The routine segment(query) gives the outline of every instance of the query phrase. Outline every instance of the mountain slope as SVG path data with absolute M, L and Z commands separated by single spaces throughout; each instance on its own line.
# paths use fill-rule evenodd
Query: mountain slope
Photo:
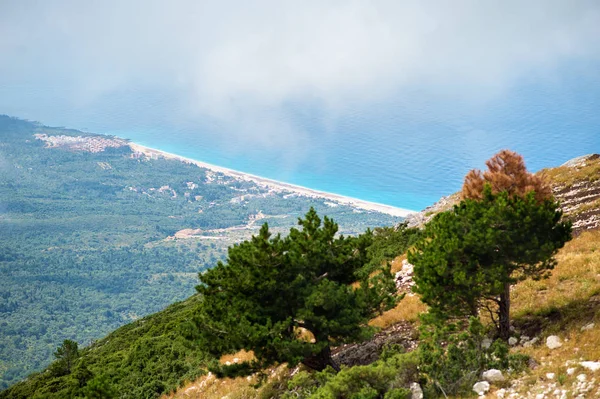
M 567 374 L 566 369 L 573 366 L 580 373 L 591 373 L 576 365 L 583 360 L 600 360 L 600 306 L 600 283 L 597 257 L 600 252 L 600 230 L 596 228 L 578 229 L 579 234 L 559 252 L 557 266 L 549 280 L 522 282 L 514 288 L 513 312 L 516 335 L 540 338 L 539 344 L 524 350 L 539 363 L 539 367 L 506 386 L 518 397 L 533 397 L 553 383 L 545 375 L 550 372 L 560 375 L 562 383 L 556 387 L 575 392 L 577 382 L 576 375 Z M 116 388 L 118 397 L 151 397 L 174 388 L 186 381 L 193 381 L 211 359 L 202 350 L 202 344 L 195 339 L 193 325 L 189 323 L 196 301 L 194 296 L 187 301 L 177 304 L 163 311 L 123 327 L 83 351 L 83 359 L 97 379 L 105 373 L 104 384 Z M 256 391 L 245 378 L 226 382 L 205 376 L 189 384 L 172 396 L 184 398 L 219 398 L 227 393 L 241 397 L 258 397 L 270 391 L 272 395 L 285 393 L 287 371 L 274 371 L 275 381 Z M 579 187 L 588 181 L 595 185 L 598 178 L 598 157 L 593 156 L 556 168 L 545 170 L 559 196 L 563 185 Z M 76 382 L 68 377 L 54 378 L 47 372 L 36 375 L 0 394 L 0 398 L 30 397 L 33 392 L 55 392 L 54 397 L 64 397 Z M 410 314 L 405 310 L 396 319 L 399 323 L 383 335 L 392 342 L 411 338 L 410 328 L 406 330 L 406 320 L 414 320 L 416 314 Z M 594 205 L 597 198 L 593 190 L 581 196 L 578 207 L 565 208 L 566 217 L 577 217 L 577 209 L 590 209 L 590 221 L 599 209 Z M 542 342 L 549 334 L 558 334 L 564 339 L 569 339 L 560 351 L 551 353 Z M 379 334 L 372 345 L 366 344 L 359 347 L 381 349 Z M 581 332 L 581 328 L 595 322 L 595 327 Z M 401 305 L 414 302 L 414 297 L 407 297 Z M 185 352 L 180 352 L 172 346 L 186 347 Z M 414 312 L 420 311 L 423 307 L 413 306 Z M 561 180 L 554 176 L 571 176 Z M 181 358 L 170 357 L 177 352 Z M 559 362 L 548 360 L 556 356 Z M 159 370 L 174 370 L 171 374 Z M 400 338 L 393 338 L 396 330 Z M 595 226 L 590 223 L 583 223 L 587 226 Z
M 288 190 L 276 190 L 254 182 L 155 154 L 148 156 L 132 150 L 127 140 L 59 128 L 53 128 L 0 115 L 0 390 L 47 365 L 53 358 L 52 353 L 65 338 L 87 345 L 116 328 L 193 295 L 198 272 L 213 265 L 224 256 L 229 245 L 247 238 L 266 221 L 274 231 L 286 231 L 313 205 L 321 214 L 333 215 L 345 234 L 359 233 L 370 227 L 396 224 L 400 218 L 376 212 L 362 211 L 327 198 L 303 196 Z

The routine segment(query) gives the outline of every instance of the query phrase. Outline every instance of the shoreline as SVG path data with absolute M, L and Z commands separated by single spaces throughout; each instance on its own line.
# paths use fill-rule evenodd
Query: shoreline
M 405 209 L 392 206 L 326 192 L 288 183 L 278 181 L 211 164 L 205 162 L 182 156 L 128 141 L 129 147 L 135 152 L 141 153 L 147 156 L 154 156 L 177 160 L 183 162 L 193 164 L 199 167 L 207 169 L 240 179 L 253 182 L 263 187 L 285 191 L 307 197 L 318 198 L 322 198 L 339 204 L 351 206 L 360 209 L 370 211 L 375 211 L 398 217 L 405 217 L 418 212 L 411 210 Z

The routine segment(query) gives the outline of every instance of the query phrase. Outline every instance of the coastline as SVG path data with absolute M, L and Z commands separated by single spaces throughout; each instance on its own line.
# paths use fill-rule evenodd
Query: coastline
M 405 209 L 345 196 L 312 189 L 288 183 L 278 181 L 258 176 L 211 164 L 157 149 L 145 146 L 129 141 L 128 144 L 132 151 L 141 153 L 147 156 L 153 156 L 176 160 L 183 162 L 188 163 L 233 177 L 244 180 L 253 182 L 263 187 L 292 193 L 307 197 L 318 198 L 322 198 L 339 204 L 351 206 L 363 210 L 381 212 L 392 216 L 403 217 L 416 213 L 416 211 Z

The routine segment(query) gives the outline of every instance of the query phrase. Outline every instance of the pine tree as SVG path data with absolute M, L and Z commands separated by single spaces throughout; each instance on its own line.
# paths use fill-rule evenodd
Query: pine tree
M 475 169 L 470 171 L 465 178 L 461 193 L 462 199 L 482 199 L 484 187 L 486 183 L 490 185 L 492 193 L 495 194 L 505 191 L 512 197 L 514 196 L 525 197 L 528 193 L 534 191 L 536 200 L 540 203 L 548 199 L 552 199 L 552 192 L 550 188 L 541 177 L 532 174 L 527 171 L 523 158 L 520 154 L 507 150 L 502 150 L 486 162 L 488 169 L 485 173 Z
M 67 339 L 57 348 L 57 349 L 54 355 L 57 360 L 51 368 L 53 373 L 58 376 L 66 375 L 71 373 L 75 361 L 79 356 L 78 346 L 77 342 Z
M 476 316 L 482 308 L 488 310 L 502 338 L 508 338 L 510 325 L 510 286 L 521 280 L 528 278 L 540 279 L 546 277 L 555 265 L 554 255 L 571 236 L 571 223 L 561 221 L 562 213 L 541 181 L 527 173 L 520 155 L 504 151 L 487 162 L 490 170 L 483 175 L 483 184 L 477 171 L 468 174 L 463 189 L 464 200 L 452 210 L 437 215 L 426 225 L 423 239 L 409 255 L 409 261 L 414 264 L 416 291 L 421 294 L 422 300 L 430 306 L 432 311 L 457 317 Z M 540 191 L 533 191 L 537 187 Z
M 266 223 L 261 229 L 259 234 L 251 239 L 229 248 L 227 261 L 200 275 L 201 284 L 196 288 L 204 297 L 197 321 L 215 354 L 231 353 L 241 349 L 252 350 L 256 358 L 256 367 L 263 367 L 270 364 L 288 362 L 290 366 L 301 362 L 313 369 L 322 370 L 329 365 L 337 370 L 338 366 L 331 358 L 330 346 L 362 339 L 371 331 L 366 324 L 374 315 L 394 305 L 395 288 L 391 274 L 385 268 L 375 271 L 369 264 L 368 248 L 372 241 L 371 231 L 357 237 L 336 236 L 338 225 L 325 216 L 323 223 L 313 208 L 299 222 L 301 229 L 292 229 L 287 237 L 272 236 Z M 310 338 L 303 337 L 303 332 L 310 332 Z

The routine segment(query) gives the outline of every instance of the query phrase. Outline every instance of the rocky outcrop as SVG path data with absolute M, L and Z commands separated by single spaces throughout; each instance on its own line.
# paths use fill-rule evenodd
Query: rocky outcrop
M 334 360 L 339 364 L 348 366 L 367 365 L 377 361 L 385 347 L 392 345 L 401 345 L 407 352 L 416 349 L 418 333 L 410 322 L 401 322 L 378 333 L 370 340 L 360 343 L 346 345 L 335 348 L 332 351 Z
M 555 197 L 559 202 L 565 216 L 573 222 L 573 233 L 577 235 L 583 231 L 600 227 L 600 154 L 589 154 L 571 160 L 556 168 L 546 169 L 539 172 L 550 184 Z M 409 227 L 421 227 L 434 217 L 438 213 L 447 211 L 460 202 L 459 192 L 442 198 L 439 201 L 420 212 L 410 215 L 405 219 Z
M 409 263 L 405 258 L 402 262 L 402 269 L 395 274 L 395 282 L 398 292 L 402 293 L 406 293 L 412 296 L 412 286 L 415 284 L 413 280 L 413 276 L 414 274 L 413 269 L 413 265 Z
M 564 213 L 573 223 L 573 233 L 577 234 L 583 231 L 600 227 L 600 154 L 592 154 L 573 159 L 553 170 L 546 171 L 551 177 L 556 176 L 562 178 L 558 181 L 553 181 L 552 186 L 553 192 L 556 198 L 560 203 Z

